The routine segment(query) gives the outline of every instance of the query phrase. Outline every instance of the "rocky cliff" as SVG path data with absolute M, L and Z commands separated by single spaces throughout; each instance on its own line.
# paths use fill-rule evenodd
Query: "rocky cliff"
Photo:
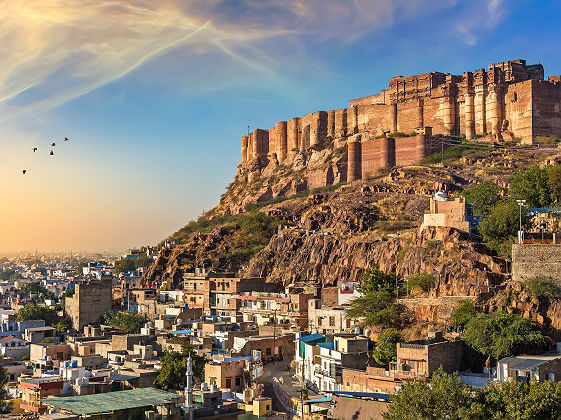
M 208 269 L 237 272 L 247 276 L 264 276 L 288 285 L 302 282 L 333 285 L 340 281 L 360 281 L 365 270 L 375 264 L 388 271 L 394 271 L 406 278 L 419 273 L 431 273 L 435 280 L 432 290 L 419 301 L 414 299 L 404 302 L 419 318 L 432 322 L 444 321 L 456 303 L 465 298 L 480 298 L 491 309 L 500 308 L 497 298 L 509 284 L 509 262 L 494 256 L 477 238 L 456 230 L 447 228 L 429 228 L 419 233 L 419 227 L 434 190 L 442 188 L 454 193 L 488 179 L 505 187 L 515 170 L 543 160 L 557 152 L 553 148 L 505 149 L 476 148 L 441 165 L 426 164 L 381 171 L 375 176 L 350 183 L 341 183 L 314 190 L 295 191 L 288 197 L 273 198 L 270 194 L 271 190 L 298 183 L 313 171 L 336 157 L 337 148 L 328 147 L 314 152 L 316 165 L 299 166 L 297 160 L 291 165 L 266 164 L 251 185 L 238 176 L 225 193 L 217 207 L 198 220 L 190 223 L 170 237 L 176 244 L 161 250 L 156 262 L 144 275 L 144 283 L 166 288 L 180 287 L 183 273 L 203 265 Z M 505 306 L 548 325 L 561 328 L 561 304 L 540 305 L 530 299 L 513 302 Z

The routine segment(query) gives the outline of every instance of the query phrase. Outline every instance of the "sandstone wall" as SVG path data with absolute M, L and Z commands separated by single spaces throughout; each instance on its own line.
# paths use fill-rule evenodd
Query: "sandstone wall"
M 552 279 L 561 286 L 561 245 L 527 244 L 513 244 L 512 251 L 512 278 L 516 281 L 522 281 L 529 278 L 537 276 L 545 276 Z
M 533 136 L 548 136 L 552 135 L 561 136 L 561 85 L 548 82 L 550 81 L 536 80 L 531 80 L 532 92 L 532 132 Z
M 242 138 L 242 162 L 252 168 L 249 172 L 263 169 L 254 159 L 266 156 L 276 164 L 293 164 L 294 160 L 288 157 L 302 155 L 297 166 L 306 166 L 308 156 L 325 147 L 325 139 L 335 140 L 336 147 L 342 146 L 352 136 L 359 134 L 364 138 L 372 138 L 388 132 L 399 131 L 409 133 L 420 127 L 431 127 L 434 134 L 457 136 L 464 133 L 469 140 L 475 135 L 492 136 L 497 142 L 504 138 L 520 137 L 526 143 L 531 143 L 535 136 L 561 136 L 561 77 L 552 77 L 547 81 L 543 80 L 544 71 L 541 65 L 527 65 L 523 59 L 489 64 L 488 69 L 481 69 L 456 75 L 434 72 L 404 77 L 393 77 L 389 82 L 389 87 L 376 94 L 350 100 L 348 108 L 328 111 L 319 111 L 289 120 L 277 122 L 270 130 L 257 129 Z M 407 165 L 417 161 L 430 152 L 424 151 L 411 139 L 405 141 L 399 140 L 395 150 L 396 165 Z M 373 157 L 364 165 L 367 172 L 375 171 L 386 164 L 375 163 L 382 150 L 378 150 L 372 145 L 363 146 L 366 154 Z M 247 177 L 249 181 L 259 178 L 258 174 L 252 174 Z M 310 185 L 319 184 L 315 179 L 311 179 Z

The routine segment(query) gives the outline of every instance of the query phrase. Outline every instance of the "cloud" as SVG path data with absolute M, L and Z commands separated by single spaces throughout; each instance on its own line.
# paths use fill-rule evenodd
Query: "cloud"
M 502 20 L 504 13 L 503 0 L 479 0 L 463 4 L 463 7 L 458 14 L 454 15 L 454 18 L 457 22 L 455 26 L 460 38 L 461 42 L 468 46 L 473 46 L 477 44 L 478 40 L 477 33 L 480 36 L 487 31 L 495 29 Z
M 186 61 L 194 61 L 201 55 L 218 53 L 237 64 L 230 69 L 230 76 L 235 77 L 235 68 L 243 68 L 276 78 L 282 78 L 277 66 L 283 59 L 274 53 L 280 39 L 296 43 L 309 38 L 350 42 L 370 31 L 392 25 L 396 18 L 396 11 L 400 10 L 400 18 L 432 7 L 430 0 L 350 0 L 346 2 L 333 0 L 58 0 L 0 0 L 0 61 L 4 64 L 0 69 L 0 121 L 12 119 L 34 111 L 45 111 L 114 81 L 161 55 L 173 51 L 183 55 Z
M 459 23 L 455 25 L 457 30 L 462 36 L 462 39 L 465 44 L 469 46 L 473 46 L 477 44 L 477 39 L 475 36 L 465 25 Z

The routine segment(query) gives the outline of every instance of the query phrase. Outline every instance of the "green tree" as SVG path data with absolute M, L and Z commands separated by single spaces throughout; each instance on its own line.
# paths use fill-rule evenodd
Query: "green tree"
M 463 327 L 477 315 L 478 310 L 474 304 L 471 300 L 465 300 L 460 303 L 460 305 L 454 309 L 451 318 L 450 322 L 453 327 Z
M 557 205 L 561 204 L 561 165 L 556 165 L 548 167 L 547 172 L 548 179 L 547 184 L 549 189 L 551 202 L 557 204 Z
M 482 419 L 482 393 L 462 383 L 456 374 L 450 376 L 440 368 L 433 374 L 431 381 L 407 381 L 400 390 L 391 396 L 391 402 L 388 406 L 388 410 L 382 417 L 389 420 L 420 419 Z
M 122 273 L 132 272 L 136 270 L 136 264 L 134 259 L 130 258 L 125 258 L 115 261 L 115 271 L 117 274 Z
M 524 285 L 527 291 L 534 297 L 541 299 L 547 299 L 552 298 L 559 297 L 560 291 L 559 287 L 549 278 L 542 276 L 537 276 L 529 278 L 524 281 Z
M 489 355 L 498 360 L 506 356 L 519 354 L 523 352 L 534 352 L 547 349 L 550 343 L 550 339 L 542 334 L 534 323 L 528 319 L 519 316 L 514 314 L 508 314 L 500 312 L 495 312 L 488 314 L 479 313 L 466 324 L 464 333 L 462 339 L 467 345 L 484 357 Z
M 39 320 L 44 320 L 47 326 L 52 326 L 60 321 L 60 318 L 56 310 L 45 306 L 41 306 L 34 304 L 26 304 L 23 308 L 19 309 L 17 313 L 17 317 L 18 321 Z
M 409 277 L 405 283 L 406 292 L 407 292 L 416 288 L 419 288 L 425 292 L 429 292 L 434 282 L 434 279 L 432 275 L 428 273 L 423 273 L 413 276 Z
M 16 273 L 14 270 L 8 269 L 4 269 L 0 270 L 0 280 L 8 280 L 12 278 Z
M 484 404 L 486 418 L 501 419 L 540 420 L 558 419 L 561 418 L 561 383 L 553 383 L 550 381 L 546 381 L 539 383 L 534 381 L 527 385 L 516 382 L 508 382 L 501 384 L 491 384 L 486 387 L 484 391 Z
M 377 265 L 374 265 L 365 271 L 361 285 L 359 289 L 364 295 L 374 291 L 382 291 L 380 290 L 392 291 L 402 283 L 402 279 L 395 272 L 388 273 L 381 271 Z
M 142 314 L 137 314 L 132 312 L 124 311 L 111 311 L 104 314 L 104 319 L 107 324 L 124 332 L 131 334 L 135 334 L 140 333 L 141 328 L 144 326 L 147 321 L 146 315 Z
M 402 337 L 398 330 L 394 328 L 388 328 L 383 331 L 378 337 L 376 344 L 376 349 L 373 356 L 375 361 L 380 364 L 387 366 L 391 362 L 397 360 L 397 343 L 402 341 Z
M 479 230 L 486 242 L 492 240 L 505 240 L 516 236 L 519 229 L 520 214 L 519 213 L 520 209 L 516 201 L 512 200 L 503 200 L 494 207 L 488 217 L 482 220 L 479 225 Z M 524 212 L 522 214 L 522 221 L 523 225 L 527 224 L 528 220 Z
M 0 412 L 5 413 L 10 412 L 11 408 L 11 402 L 7 400 L 7 385 L 9 381 L 9 376 L 6 370 L 3 366 L 0 366 Z
M 31 293 L 43 294 L 43 295 L 47 294 L 47 290 L 38 282 L 32 282 L 22 286 L 18 291 L 22 296 L 27 296 Z
M 152 258 L 145 255 L 141 255 L 140 257 L 135 260 L 135 266 L 137 269 L 140 268 L 144 268 L 148 267 L 154 263 L 152 262 L 154 262 Z
M 494 207 L 500 200 L 501 188 L 493 182 L 485 181 L 470 189 L 463 190 L 462 194 L 469 203 L 473 204 L 473 215 L 488 215 Z
M 514 199 L 524 199 L 529 207 L 547 207 L 551 202 L 551 195 L 548 183 L 548 173 L 546 169 L 543 169 L 536 165 L 533 165 L 524 170 L 517 171 L 511 181 L 509 192 L 509 196 Z
M 351 301 L 346 315 L 351 319 L 355 319 L 360 320 L 362 324 L 367 325 L 391 326 L 396 324 L 399 319 L 399 314 L 395 302 L 395 296 L 390 292 L 386 290 L 372 291 L 362 296 L 356 298 Z
M 186 379 L 187 365 L 189 354 L 192 358 L 193 371 L 195 378 L 204 379 L 204 367 L 207 360 L 205 356 L 198 355 L 190 345 L 184 345 L 181 352 L 170 350 L 166 351 L 165 355 L 160 360 L 161 367 L 154 383 L 157 387 L 164 390 L 173 389 L 183 389 L 186 384 Z

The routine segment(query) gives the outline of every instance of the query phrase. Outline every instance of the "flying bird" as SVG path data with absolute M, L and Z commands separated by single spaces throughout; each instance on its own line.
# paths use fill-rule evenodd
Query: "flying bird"
M 21 173 L 26 174 L 26 170 L 25 169 L 21 171 L 23 172 Z
M 36 152 L 38 150 L 37 147 L 34 147 L 33 150 L 33 152 Z
M 65 136 L 64 141 L 69 141 L 70 139 L 66 137 Z
M 55 146 L 57 145 L 53 142 L 53 143 L 50 145 L 54 147 Z
M 51 157 L 53 154 L 54 156 L 54 153 L 52 149 L 50 152 Z

